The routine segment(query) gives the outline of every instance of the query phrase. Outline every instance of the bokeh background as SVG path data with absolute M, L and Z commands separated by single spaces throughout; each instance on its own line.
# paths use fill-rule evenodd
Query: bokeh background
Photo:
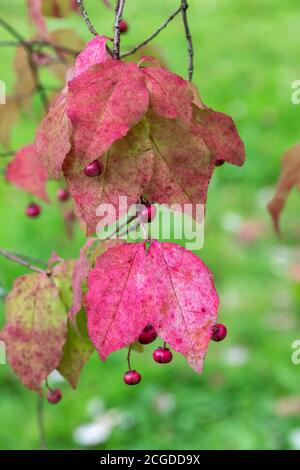
M 151 358 L 153 344 L 142 354 L 134 353 L 133 364 L 143 375 L 143 383 L 136 388 L 123 385 L 122 376 L 126 368 L 126 351 L 116 352 L 104 363 L 94 354 L 84 369 L 77 390 L 73 390 L 55 374 L 50 381 L 62 389 L 64 397 L 58 406 L 45 405 L 47 444 L 50 449 L 94 448 L 107 449 L 300 449 L 300 367 L 291 363 L 292 342 L 300 337 L 300 242 L 299 194 L 295 191 L 291 194 L 282 219 L 283 235 L 281 241 L 274 235 L 266 206 L 272 194 L 280 169 L 280 154 L 298 140 L 300 108 L 291 102 L 291 82 L 300 78 L 299 2 L 294 0 L 191 0 L 189 14 L 195 49 L 195 81 L 205 102 L 215 109 L 233 115 L 247 149 L 247 161 L 243 169 L 225 165 L 217 169 L 209 189 L 204 246 L 199 254 L 212 270 L 220 297 L 220 320 L 228 326 L 229 332 L 226 342 L 210 344 L 203 375 L 197 376 L 186 364 L 184 358 L 176 354 L 173 362 L 166 367 L 154 364 Z M 72 242 L 67 238 L 55 198 L 56 183 L 51 185 L 53 205 L 43 207 L 43 215 L 36 221 L 24 217 L 24 208 L 28 201 L 28 195 L 8 185 L 0 174 L 0 246 L 46 260 L 54 250 L 64 257 L 76 258 L 85 238 L 77 226 Z M 0 365 L 0 449 L 35 449 L 39 446 L 36 422 L 36 395 L 22 387 L 8 365 Z M 178 4 L 177 0 L 127 1 L 125 15 L 131 29 L 122 39 L 123 50 L 137 43 L 154 30 Z M 172 71 L 187 76 L 187 53 L 181 20 L 179 16 L 155 41 L 155 47 Z M 11 148 L 15 149 L 32 141 L 41 113 L 40 103 L 36 97 L 33 110 L 24 114 L 13 130 Z M 0 15 L 29 38 L 34 32 L 27 19 L 24 0 L 1 0 Z M 99 0 L 86 0 L 86 5 L 98 32 L 112 35 L 113 12 L 106 9 Z M 0 259 L 1 324 L 3 324 L 3 301 L 15 277 L 27 271 L 5 259 Z M 14 49 L 2 47 L 0 51 L 1 65 L 0 79 L 5 81 L 9 93 L 14 79 L 12 68 Z M 86 40 L 91 38 L 82 19 L 74 14 L 65 20 L 48 19 L 49 29 L 71 26 Z M 0 41 L 12 38 L 1 28 Z M 8 159 L 0 158 L 1 168 L 5 168 Z M 45 69 L 44 79 L 49 80 Z

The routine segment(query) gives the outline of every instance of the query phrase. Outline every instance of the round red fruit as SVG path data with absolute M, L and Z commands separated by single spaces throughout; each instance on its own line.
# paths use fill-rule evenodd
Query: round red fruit
M 147 204 L 147 205 L 142 206 L 139 208 L 138 215 L 141 222 L 142 223 L 150 223 L 155 218 L 156 214 L 156 208 L 155 206 L 151 204 Z
M 154 361 L 161 364 L 165 364 L 171 362 L 173 357 L 172 352 L 167 348 L 165 347 L 161 347 L 153 351 L 153 357 Z
M 90 177 L 94 177 L 99 176 L 102 172 L 102 168 L 100 163 L 96 160 L 88 164 L 84 169 L 84 173 L 85 171 L 86 176 Z
M 227 333 L 227 328 L 222 324 L 215 324 L 213 327 L 212 336 L 212 340 L 216 342 L 222 341 L 226 337 Z
M 217 159 L 215 163 L 216 168 L 217 167 L 222 166 L 225 162 L 225 160 L 223 159 Z
M 59 188 L 57 192 L 57 197 L 59 201 L 64 202 L 68 200 L 69 200 L 70 196 L 69 192 L 64 188 Z
M 60 389 L 53 389 L 55 390 L 49 389 L 46 397 L 48 402 L 52 404 L 56 404 L 59 403 L 62 397 L 62 394 Z
M 26 215 L 31 218 L 37 217 L 40 215 L 41 211 L 41 209 L 39 205 L 35 203 L 32 203 L 28 205 L 26 209 Z
M 128 370 L 124 375 L 123 379 L 126 385 L 136 385 L 140 383 L 141 379 L 141 375 L 135 370 Z
M 153 326 L 150 324 L 144 328 L 139 336 L 138 340 L 140 343 L 145 345 L 148 344 L 152 343 L 157 337 L 157 333 Z
M 120 33 L 126 33 L 128 30 L 128 24 L 125 20 L 121 20 L 119 23 L 119 27 Z

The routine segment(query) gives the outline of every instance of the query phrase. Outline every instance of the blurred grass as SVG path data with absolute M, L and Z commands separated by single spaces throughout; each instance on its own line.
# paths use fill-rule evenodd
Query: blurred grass
M 229 113 L 234 117 L 247 148 L 247 162 L 242 169 L 224 165 L 217 170 L 210 187 L 207 209 L 205 243 L 201 256 L 213 271 L 221 301 L 220 319 L 228 325 L 229 335 L 224 343 L 210 345 L 203 374 L 198 376 L 186 366 L 184 359 L 176 355 L 174 362 L 167 367 L 155 365 L 151 359 L 151 346 L 142 354 L 134 354 L 134 365 L 143 375 L 142 386 L 131 388 L 122 384 L 122 374 L 126 368 L 125 351 L 116 352 L 102 365 L 95 353 L 84 369 L 77 392 L 73 392 L 66 384 L 62 385 L 64 399 L 58 407 L 46 406 L 47 442 L 51 449 L 77 448 L 72 438 L 74 428 L 90 420 L 86 406 L 93 397 L 101 397 L 107 408 L 118 408 L 128 413 L 133 423 L 128 429 L 117 427 L 107 441 L 98 448 L 108 449 L 193 449 L 284 449 L 293 447 L 290 437 L 292 430 L 300 428 L 299 412 L 283 416 L 278 411 L 277 400 L 299 394 L 300 368 L 290 363 L 292 341 L 300 338 L 299 306 L 300 298 L 299 287 L 288 277 L 290 266 L 299 259 L 299 195 L 292 193 L 283 217 L 284 239 L 280 242 L 273 234 L 266 208 L 266 203 L 279 172 L 279 158 L 282 151 L 299 139 L 299 108 L 291 103 L 291 82 L 300 76 L 298 31 L 299 27 L 299 6 L 297 0 L 254 0 L 243 2 L 236 0 L 191 0 L 189 14 L 195 49 L 195 81 L 205 102 L 217 110 Z M 0 189 L 0 246 L 45 259 L 55 250 L 63 257 L 76 257 L 84 239 L 78 228 L 72 244 L 67 240 L 56 205 L 45 206 L 42 217 L 34 222 L 22 216 L 28 196 L 2 182 Z M 38 448 L 35 412 L 36 398 L 34 394 L 24 389 L 7 366 L 1 366 L 0 449 L 21 449 Z M 123 48 L 130 47 L 148 35 L 176 6 L 176 0 L 126 3 L 126 16 L 131 28 L 121 44 Z M 181 21 L 178 17 L 155 42 L 173 72 L 186 76 L 187 56 Z M 26 35 L 32 34 L 25 12 L 25 2 L 20 0 L 2 0 L 0 14 Z M 34 113 L 24 116 L 13 132 L 12 149 L 32 141 L 40 110 L 37 98 Z M 263 233 L 251 243 L 244 243 L 235 235 L 235 222 L 239 217 L 243 220 L 254 219 L 265 223 Z M 111 35 L 112 13 L 95 0 L 87 0 L 86 5 L 99 33 Z M 21 267 L 0 259 L 0 286 L 9 291 L 14 278 L 25 271 Z M 13 50 L 1 48 L 1 77 L 10 91 L 13 80 L 12 66 Z M 49 20 L 50 29 L 71 25 L 87 41 L 90 37 L 81 18 L 74 14 L 66 20 Z M 156 403 L 164 400 L 165 394 L 171 395 L 174 406 L 159 411 Z M 8 34 L 1 30 L 0 39 L 9 39 Z M 241 364 L 228 359 L 233 355 Z

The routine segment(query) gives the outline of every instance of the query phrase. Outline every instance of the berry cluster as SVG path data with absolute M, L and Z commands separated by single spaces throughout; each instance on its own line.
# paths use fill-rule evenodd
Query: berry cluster
M 160 364 L 166 364 L 172 362 L 173 355 L 169 348 L 168 349 L 164 343 L 164 346 L 158 348 L 153 351 L 153 357 L 154 361 Z M 157 337 L 157 333 L 153 326 L 149 324 L 142 331 L 138 339 L 140 344 L 145 345 L 152 343 Z M 124 375 L 123 379 L 126 385 L 136 385 L 140 383 L 142 378 L 139 372 L 132 370 L 129 366 L 129 369 Z M 227 328 L 222 324 L 215 324 L 212 329 L 212 334 L 211 339 L 216 342 L 222 341 L 226 337 L 227 333 Z M 130 367 L 130 361 L 129 364 Z

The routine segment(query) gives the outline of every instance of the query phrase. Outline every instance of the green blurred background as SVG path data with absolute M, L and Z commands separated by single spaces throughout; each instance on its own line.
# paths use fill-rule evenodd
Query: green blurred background
M 247 161 L 243 169 L 225 165 L 217 169 L 209 189 L 204 246 L 200 255 L 213 271 L 220 298 L 220 320 L 228 326 L 229 332 L 226 342 L 210 344 L 203 375 L 197 376 L 186 364 L 184 358 L 176 354 L 173 362 L 166 367 L 155 364 L 151 359 L 152 345 L 142 354 L 134 353 L 133 364 L 143 375 L 143 383 L 137 387 L 126 387 L 121 380 L 126 367 L 126 350 L 116 352 L 103 364 L 94 353 L 83 371 L 78 388 L 75 392 L 55 375 L 51 381 L 62 389 L 64 397 L 58 406 L 45 405 L 47 443 L 50 449 L 96 448 L 108 449 L 300 449 L 300 367 L 291 363 L 292 342 L 300 337 L 300 244 L 299 195 L 295 190 L 291 195 L 282 219 L 283 238 L 279 241 L 273 233 L 266 205 L 272 194 L 280 169 L 280 155 L 285 149 L 299 140 L 299 107 L 291 103 L 291 82 L 300 78 L 299 1 L 293 0 L 191 0 L 189 14 L 195 49 L 195 81 L 205 102 L 215 109 L 233 115 L 247 149 Z M 68 241 L 54 195 L 57 185 L 52 184 L 53 204 L 45 207 L 39 220 L 29 220 L 23 215 L 28 196 L 3 182 L 0 186 L 0 246 L 46 260 L 54 250 L 64 257 L 76 258 L 84 238 L 78 226 L 73 241 Z M 38 449 L 35 394 L 23 388 L 8 366 L 0 365 L 0 449 Z M 131 29 L 122 39 L 123 50 L 137 43 L 154 30 L 180 2 L 174 0 L 127 1 L 125 13 Z M 158 52 L 174 72 L 187 76 L 187 53 L 181 20 L 179 16 L 155 41 Z M 37 97 L 33 112 L 25 113 L 13 131 L 11 146 L 14 150 L 31 141 L 42 110 Z M 33 34 L 26 15 L 25 0 L 1 0 L 0 15 L 28 37 Z M 100 0 L 86 0 L 86 5 L 98 32 L 112 36 L 113 12 L 106 9 Z M 27 270 L 0 258 L 1 323 L 3 324 L 3 300 L 15 277 Z M 9 93 L 14 79 L 12 71 L 13 48 L 1 48 L 0 79 L 6 81 Z M 74 14 L 66 19 L 48 21 L 50 30 L 71 25 L 86 40 L 91 38 L 81 17 Z M 0 40 L 12 39 L 1 28 Z M 3 169 L 7 161 L 1 157 L 0 164 Z

